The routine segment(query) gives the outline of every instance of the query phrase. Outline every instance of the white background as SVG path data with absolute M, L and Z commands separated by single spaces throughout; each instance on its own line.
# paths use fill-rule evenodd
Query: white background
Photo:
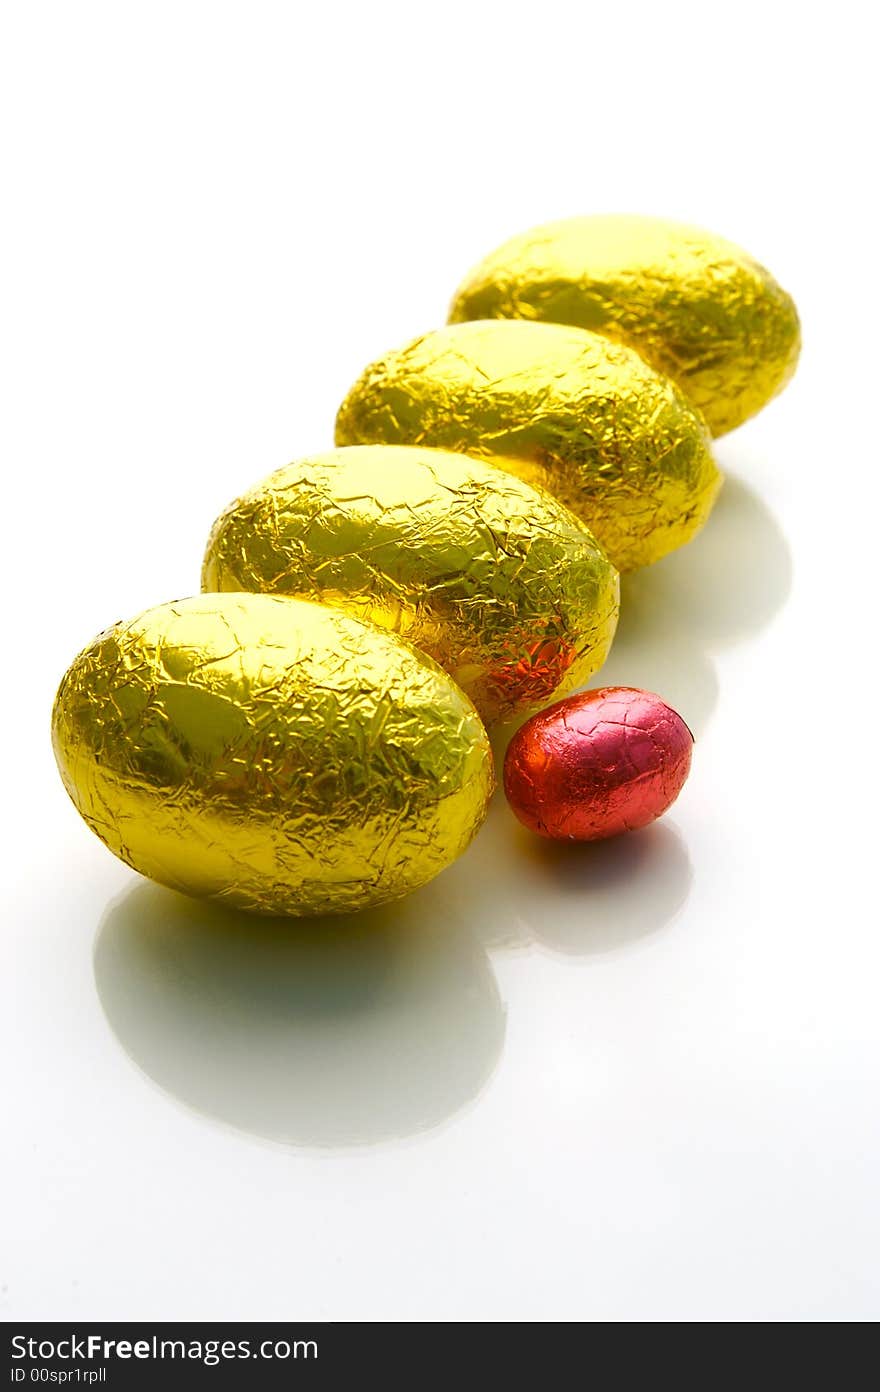
M 0 982 L 6 1116 L 1 1310 L 7 1318 L 288 1318 L 566 1320 L 866 1320 L 878 1316 L 878 1040 L 876 567 L 878 563 L 877 380 L 876 68 L 865 6 L 628 4 L 44 4 L 7 4 L 2 49 L 3 725 L 4 863 Z M 741 243 L 771 267 L 801 306 L 806 344 L 796 383 L 762 415 L 717 447 L 731 482 L 702 538 L 630 584 L 608 679 L 659 689 L 697 730 L 693 776 L 672 814 L 650 831 L 580 853 L 545 848 L 519 830 L 501 801 L 467 857 L 396 911 L 280 939 L 262 927 L 214 930 L 205 911 L 136 879 L 80 824 L 56 777 L 47 730 L 53 689 L 73 654 L 110 621 L 196 589 L 202 545 L 212 518 L 238 491 L 297 454 L 330 444 L 336 404 L 367 360 L 443 319 L 448 299 L 466 269 L 508 234 L 553 217 L 592 211 L 643 211 L 701 223 Z

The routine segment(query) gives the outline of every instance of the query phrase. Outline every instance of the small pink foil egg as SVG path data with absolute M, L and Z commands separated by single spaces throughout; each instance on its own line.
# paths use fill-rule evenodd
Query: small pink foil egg
M 609 687 L 584 692 L 557 702 L 528 720 L 510 741 L 504 762 L 504 787 L 507 798 L 518 819 L 532 831 L 554 840 L 597 841 L 646 826 L 665 812 L 678 796 L 690 770 L 693 736 L 682 718 L 655 694 L 629 687 Z

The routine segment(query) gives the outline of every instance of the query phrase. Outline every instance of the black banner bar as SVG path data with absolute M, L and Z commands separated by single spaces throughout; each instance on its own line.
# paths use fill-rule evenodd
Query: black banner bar
M 538 1325 L 520 1325 L 504 1330 L 485 1324 L 434 1325 L 417 1323 L 233 1323 L 9 1323 L 5 1337 L 6 1369 L 0 1368 L 0 1387 L 28 1389 L 39 1387 L 104 1391 L 177 1387 L 203 1389 L 338 1386 L 349 1386 L 399 1373 L 410 1378 L 425 1375 L 475 1376 L 487 1362 L 494 1375 L 508 1368 L 523 1377 L 531 1366 L 536 1373 L 548 1371 L 547 1342 Z M 572 1326 L 571 1340 L 555 1325 L 553 1358 L 575 1348 L 576 1326 Z

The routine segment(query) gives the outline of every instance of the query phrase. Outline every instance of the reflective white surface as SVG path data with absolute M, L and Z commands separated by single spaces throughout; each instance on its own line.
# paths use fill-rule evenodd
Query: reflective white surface
M 839 96 L 817 105 L 808 74 L 839 37 L 803 14 L 795 41 L 766 8 L 746 5 L 724 45 L 709 44 L 699 7 L 676 4 L 616 19 L 549 3 L 538 20 L 447 5 L 419 41 L 391 6 L 294 20 L 288 8 L 157 7 L 143 30 L 114 6 L 21 8 L 2 60 L 12 203 L 2 367 L 11 405 L 3 420 L 6 485 L 3 724 L 7 870 L 0 975 L 6 1108 L 0 1308 L 5 1318 L 848 1320 L 878 1317 L 878 1060 L 874 670 L 877 528 L 876 254 L 864 191 L 869 50 L 852 36 L 859 7 L 839 5 L 833 19 L 850 36 Z M 620 633 L 601 679 L 657 689 L 697 733 L 692 777 L 668 818 L 638 835 L 589 848 L 553 847 L 528 836 L 497 797 L 485 830 L 459 864 L 397 908 L 286 929 L 203 907 L 139 880 L 103 850 L 66 803 L 48 743 L 53 688 L 74 652 L 110 621 L 197 587 L 202 543 L 218 509 L 275 465 L 329 442 L 335 405 L 367 359 L 436 322 L 466 266 L 508 233 L 550 217 L 596 208 L 654 211 L 713 226 L 766 259 L 802 306 L 806 349 L 795 385 L 758 419 L 717 445 L 729 481 L 708 528 L 689 548 L 626 581 Z M 628 57 L 624 91 L 609 64 L 588 63 L 591 102 L 614 104 L 611 126 L 584 111 L 585 49 Z

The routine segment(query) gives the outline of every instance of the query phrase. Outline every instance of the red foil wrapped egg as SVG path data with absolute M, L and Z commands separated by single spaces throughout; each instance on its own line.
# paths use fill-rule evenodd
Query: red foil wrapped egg
M 603 839 L 646 826 L 664 813 L 677 797 L 690 770 L 693 736 L 682 718 L 655 694 L 629 687 L 609 687 L 584 692 L 558 702 L 528 720 L 510 741 L 504 762 L 504 787 L 507 798 L 518 819 L 532 831 L 551 839 L 586 841 Z

